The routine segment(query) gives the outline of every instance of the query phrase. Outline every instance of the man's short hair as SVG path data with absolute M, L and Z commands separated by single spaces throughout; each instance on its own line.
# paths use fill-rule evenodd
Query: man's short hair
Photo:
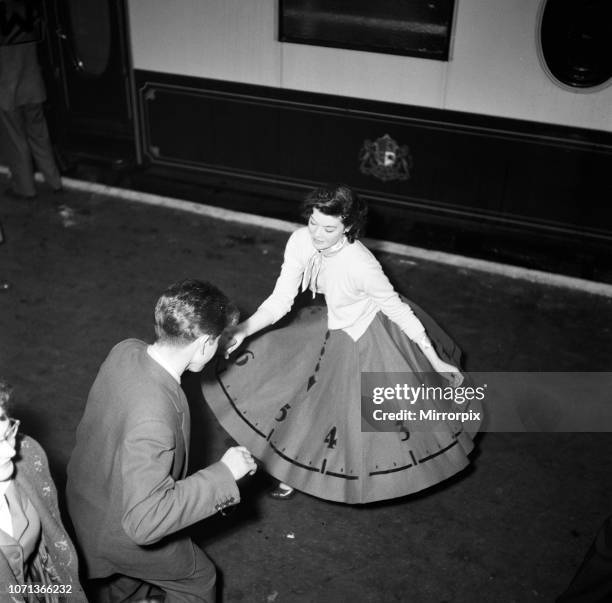
M 226 327 L 237 322 L 238 312 L 236 308 L 220 290 L 210 283 L 192 279 L 188 279 L 170 285 L 158 299 L 155 309 L 155 331 L 157 341 L 168 344 L 184 346 L 190 344 L 202 335 L 209 335 L 216 339 Z

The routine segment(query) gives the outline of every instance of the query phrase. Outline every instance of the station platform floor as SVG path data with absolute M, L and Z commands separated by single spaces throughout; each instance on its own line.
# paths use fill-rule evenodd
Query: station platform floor
M 443 603 L 552 601 L 566 587 L 601 523 L 612 511 L 612 433 L 482 433 L 470 468 L 449 481 L 411 497 L 363 506 L 338 505 L 302 494 L 289 501 L 278 502 L 265 496 L 270 482 L 263 471 L 241 484 L 243 501 L 231 516 L 210 518 L 193 527 L 195 536 L 219 568 L 220 602 L 325 602 L 329 601 Z M 114 343 L 131 336 L 151 341 L 154 303 L 167 284 L 187 277 L 211 280 L 235 300 L 244 313 L 252 312 L 271 290 L 279 268 L 287 232 L 254 223 L 229 221 L 169 207 L 154 206 L 86 190 L 67 190 L 60 196 L 42 191 L 35 201 L 16 201 L 0 194 L 0 217 L 7 240 L 0 248 L 0 279 L 11 281 L 11 289 L 0 293 L 0 375 L 17 387 L 13 415 L 22 420 L 22 430 L 36 438 L 47 451 L 58 488 L 63 489 L 66 465 L 88 392 L 100 364 Z M 396 288 L 427 310 L 462 346 L 467 371 L 609 372 L 612 355 L 612 297 L 608 295 L 392 253 L 376 252 Z M 182 381 L 192 409 L 192 461 L 194 470 L 221 457 L 229 439 L 201 398 L 198 376 L 189 374 Z

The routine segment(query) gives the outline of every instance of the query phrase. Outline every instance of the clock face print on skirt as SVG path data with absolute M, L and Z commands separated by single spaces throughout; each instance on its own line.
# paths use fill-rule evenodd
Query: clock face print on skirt
M 328 330 L 326 307 L 312 306 L 303 309 L 283 326 L 273 328 L 253 338 L 228 361 L 224 359 L 204 370 L 202 385 L 204 397 L 220 422 L 235 440 L 248 447 L 272 475 L 299 490 L 324 499 L 349 503 L 363 503 L 399 497 L 431 486 L 453 475 L 469 464 L 467 456 L 473 447 L 472 434 L 466 432 L 458 422 L 443 423 L 433 431 L 411 433 L 405 424 L 398 424 L 396 432 L 362 432 L 361 399 L 361 371 L 428 372 L 433 371 L 418 347 L 385 316 L 379 312 L 362 337 L 356 342 L 342 330 Z M 411 304 L 438 348 L 450 360 L 458 351 L 448 336 L 420 309 Z

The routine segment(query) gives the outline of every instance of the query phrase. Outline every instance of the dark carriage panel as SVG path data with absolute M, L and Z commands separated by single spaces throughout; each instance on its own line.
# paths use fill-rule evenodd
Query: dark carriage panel
M 418 217 L 419 223 L 442 222 L 458 228 L 509 229 L 527 233 L 605 241 L 612 240 L 612 209 L 607 201 L 612 197 L 612 185 L 607 174 L 612 163 L 612 137 L 609 133 L 378 102 L 147 72 L 136 72 L 144 152 L 150 164 L 221 176 L 276 189 L 281 185 L 299 192 L 325 181 L 344 181 L 371 199 L 374 207 L 400 211 L 404 217 Z
M 279 144 L 277 108 L 214 90 L 202 90 L 185 86 L 171 86 L 146 83 L 140 90 L 140 99 L 144 113 L 143 118 L 146 128 L 143 132 L 145 139 L 145 152 L 153 162 L 175 164 L 206 170 L 224 169 L 241 173 L 274 173 L 278 171 L 278 160 Z

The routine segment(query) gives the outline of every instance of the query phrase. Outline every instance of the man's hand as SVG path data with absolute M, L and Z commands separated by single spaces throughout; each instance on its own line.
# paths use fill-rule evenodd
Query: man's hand
M 228 449 L 221 459 L 221 460 L 228 468 L 232 474 L 235 480 L 238 480 L 248 473 L 252 476 L 258 468 L 250 452 L 243 446 L 236 446 Z

